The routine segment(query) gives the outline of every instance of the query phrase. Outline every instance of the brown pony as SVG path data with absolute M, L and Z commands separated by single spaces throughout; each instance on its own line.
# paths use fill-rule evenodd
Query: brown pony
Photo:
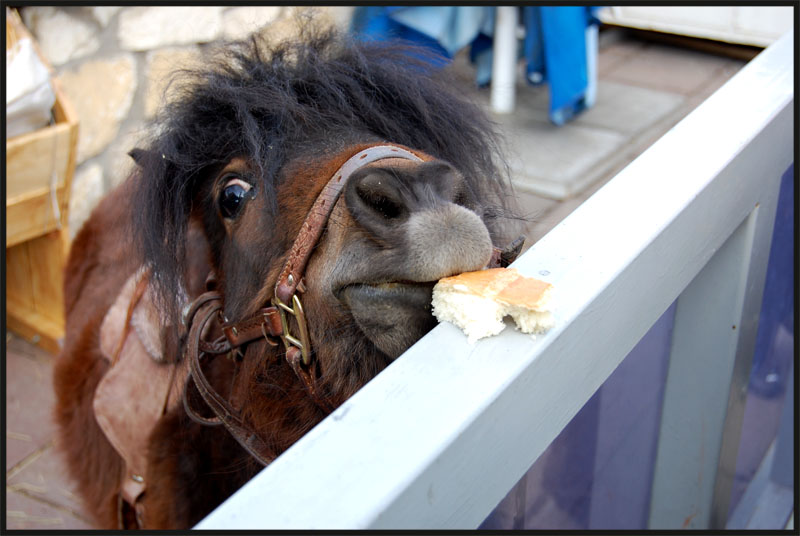
M 513 234 L 512 199 L 505 166 L 499 158 L 492 126 L 480 109 L 456 91 L 447 71 L 432 67 L 420 51 L 404 45 L 358 42 L 334 32 L 306 29 L 299 40 L 270 46 L 255 40 L 227 45 L 203 70 L 182 73 L 179 98 L 162 112 L 147 143 L 130 153 L 138 165 L 130 177 L 100 203 L 73 242 L 65 277 L 66 338 L 54 373 L 60 442 L 87 508 L 99 527 L 187 528 L 191 527 L 436 325 L 430 311 L 432 285 L 442 277 L 487 266 L 495 246 L 503 246 Z M 380 159 L 354 169 L 324 224 L 298 286 L 308 325 L 309 361 L 302 364 L 312 386 L 288 363 L 287 347 L 269 331 L 238 346 L 222 335 L 222 326 L 247 320 L 270 304 L 280 272 L 316 198 L 344 162 L 368 147 L 387 145 L 405 148 L 413 157 Z M 147 299 L 156 312 L 147 329 L 157 333 L 148 366 L 157 373 L 126 379 L 127 394 L 115 408 L 138 408 L 149 401 L 151 385 L 162 370 L 169 370 L 170 391 L 151 427 L 129 426 L 131 442 L 143 441 L 144 475 L 126 474 L 126 461 L 99 424 L 101 412 L 119 416 L 97 399 L 98 385 L 122 364 L 138 302 Z M 221 419 L 205 405 L 186 363 L 192 336 L 203 337 L 202 349 L 221 344 L 223 351 L 202 353 L 202 371 L 212 388 L 235 409 L 236 418 L 261 447 L 251 449 L 228 426 L 205 426 Z M 182 324 L 181 310 L 190 305 L 202 311 L 208 294 L 221 308 L 205 330 Z M 104 351 L 105 322 L 122 303 L 124 324 Z M 122 499 L 130 476 L 140 485 L 132 503 Z M 289 330 L 297 334 L 298 323 L 289 315 Z

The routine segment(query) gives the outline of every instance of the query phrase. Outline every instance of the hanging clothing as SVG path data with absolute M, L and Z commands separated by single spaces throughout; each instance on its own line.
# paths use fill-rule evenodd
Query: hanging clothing
M 578 6 L 526 6 L 521 8 L 521 21 L 526 34 L 520 45 L 519 54 L 525 61 L 527 82 L 534 85 L 548 83 L 550 91 L 549 119 L 559 126 L 594 104 L 596 88 L 597 19 L 592 15 L 598 8 Z M 353 32 L 365 39 L 402 38 L 424 47 L 432 53 L 426 60 L 438 66 L 445 66 L 460 49 L 470 46 L 470 59 L 476 68 L 476 82 L 480 87 L 491 83 L 492 48 L 495 20 L 495 8 L 484 6 L 363 6 L 355 9 L 352 26 Z

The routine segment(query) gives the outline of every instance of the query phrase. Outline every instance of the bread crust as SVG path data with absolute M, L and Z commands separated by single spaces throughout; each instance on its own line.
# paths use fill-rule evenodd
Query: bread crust
M 464 273 L 441 279 L 436 286 L 444 292 L 460 292 L 473 294 L 505 304 L 537 311 L 544 311 L 546 307 L 552 288 L 552 284 L 536 279 L 523 276 L 514 268 L 495 268 Z

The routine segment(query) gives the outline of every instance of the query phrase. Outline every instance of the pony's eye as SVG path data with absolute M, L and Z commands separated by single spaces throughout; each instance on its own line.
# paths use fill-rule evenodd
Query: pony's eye
M 238 178 L 235 178 L 228 181 L 222 191 L 219 201 L 220 211 L 223 217 L 230 219 L 237 217 L 243 206 L 245 201 L 253 197 L 255 192 L 251 185 Z

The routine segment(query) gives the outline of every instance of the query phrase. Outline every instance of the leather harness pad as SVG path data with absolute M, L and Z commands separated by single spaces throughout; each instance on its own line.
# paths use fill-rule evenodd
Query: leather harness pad
M 97 385 L 93 402 L 95 417 L 100 427 L 126 464 L 126 471 L 122 478 L 121 491 L 124 499 L 133 505 L 145 488 L 147 443 L 152 429 L 165 412 L 179 404 L 181 389 L 189 371 L 185 362 L 165 364 L 161 355 L 150 355 L 154 348 L 160 348 L 158 332 L 159 324 L 151 321 L 158 317 L 149 284 L 138 297 L 136 290 L 147 284 L 144 272 L 140 270 L 129 278 L 103 320 L 100 332 L 100 349 L 112 366 Z M 134 328 L 126 328 L 129 318 Z

